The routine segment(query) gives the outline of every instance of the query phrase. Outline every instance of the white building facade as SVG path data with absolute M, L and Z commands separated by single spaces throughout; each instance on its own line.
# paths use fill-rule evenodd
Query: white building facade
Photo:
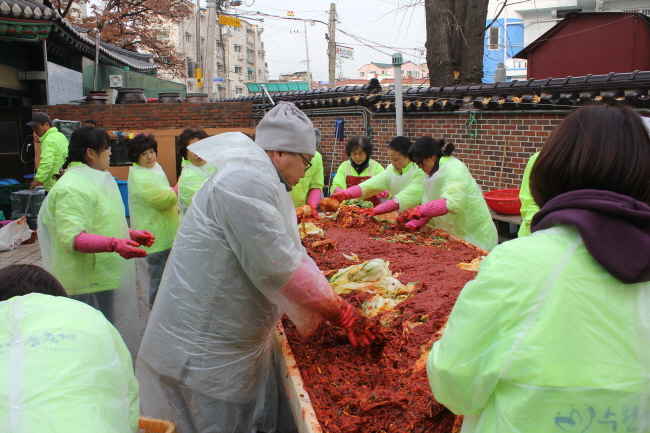
M 214 60 L 213 93 L 209 98 L 222 99 L 248 95 L 246 83 L 268 82 L 268 66 L 265 60 L 264 44 L 261 37 L 264 29 L 260 26 L 241 19 L 241 27 L 219 24 L 217 18 L 215 33 L 215 45 Z M 168 29 L 170 40 L 187 59 L 189 65 L 194 62 L 205 62 L 206 54 L 205 50 L 208 27 L 207 17 L 208 11 L 202 8 L 199 12 L 200 20 L 199 31 L 197 35 L 197 25 L 196 12 L 179 25 L 170 25 Z M 208 87 L 204 80 L 202 87 L 198 87 L 198 81 L 188 65 L 188 78 L 173 81 L 183 82 L 187 87 L 187 92 L 192 93 L 196 92 L 205 93 Z

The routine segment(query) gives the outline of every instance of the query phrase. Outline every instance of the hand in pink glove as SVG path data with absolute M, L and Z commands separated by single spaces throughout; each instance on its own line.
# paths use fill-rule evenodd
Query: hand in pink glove
M 171 188 L 175 193 L 178 197 L 178 190 L 179 186 L 177 183 L 175 186 Z
M 155 236 L 151 233 L 145 230 L 135 230 L 129 229 L 130 238 L 141 245 L 146 247 L 150 247 L 154 244 Z
M 373 209 L 374 213 L 374 215 L 379 215 L 392 212 L 399 210 L 399 203 L 398 203 L 393 199 L 391 199 L 377 206 Z
M 408 231 L 417 231 L 426 225 L 431 219 L 430 217 L 425 217 L 424 218 L 416 219 L 409 220 L 405 225 Z
M 136 248 L 141 245 L 129 239 L 123 239 L 87 233 L 81 233 L 74 239 L 74 250 L 84 253 L 93 253 L 116 252 L 125 259 L 129 259 L 139 257 L 147 257 L 146 251 Z
M 371 331 L 371 326 L 366 317 L 362 315 L 360 311 L 355 308 L 347 301 L 342 301 L 341 309 L 335 317 L 331 318 L 331 322 L 335 325 L 343 328 L 352 346 L 357 347 L 360 345 L 371 345 L 369 344 L 378 337 Z
M 360 198 L 362 195 L 362 190 L 360 186 L 356 185 L 349 188 L 335 193 L 330 196 L 337 200 L 342 201 L 355 198 Z
M 317 208 L 319 204 L 321 193 L 320 189 L 315 188 L 310 190 L 307 196 L 307 203 L 311 209 L 311 214 L 314 219 L 319 219 Z
M 380 199 L 387 198 L 390 194 L 388 190 L 384 190 L 384 191 L 377 194 L 375 196 Z

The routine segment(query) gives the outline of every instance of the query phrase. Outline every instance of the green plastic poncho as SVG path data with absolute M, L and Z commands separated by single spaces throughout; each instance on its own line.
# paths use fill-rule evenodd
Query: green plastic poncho
M 322 189 L 324 185 L 324 172 L 322 156 L 317 150 L 310 162 L 312 165 L 305 173 L 305 177 L 302 178 L 297 185 L 293 187 L 290 193 L 295 207 L 297 208 L 306 204 L 308 192 L 313 189 Z
M 67 139 L 64 134 L 60 133 L 56 127 L 52 127 L 40 138 L 41 144 L 41 149 L 40 151 L 41 157 L 37 172 L 34 178 L 35 182 L 43 183 L 45 190 L 49 191 L 56 182 L 52 175 L 59 175 L 59 170 L 64 163 L 68 153 L 68 148 L 69 144 Z
M 124 206 L 117 184 L 109 172 L 96 170 L 80 162 L 72 162 L 66 172 L 54 186 L 42 204 L 38 217 L 38 235 L 45 269 L 52 273 L 61 283 L 69 295 L 77 295 L 112 290 L 114 294 L 114 317 L 113 324 L 119 331 L 133 355 L 137 352 L 140 340 L 139 323 L 136 294 L 135 263 L 131 260 L 125 260 L 116 253 L 81 253 L 74 249 L 74 239 L 82 232 L 111 237 L 129 239 L 129 235 Z
M 185 159 L 182 160 L 182 170 L 180 178 L 178 182 L 178 204 L 180 211 L 180 218 L 182 219 L 187 211 L 195 194 L 216 170 L 214 166 L 207 162 L 201 166 L 197 166 Z
M 345 161 L 340 165 L 334 178 L 331 186 L 332 192 L 337 188 L 345 189 L 348 187 L 346 181 L 346 176 L 363 177 L 372 177 L 377 175 L 385 170 L 382 165 L 370 158 L 368 167 L 359 174 L 352 168 L 350 160 Z
M 136 432 L 138 423 L 139 411 L 138 384 L 134 375 L 131 356 L 119 334 L 100 312 L 85 304 L 68 298 L 34 293 L 15 297 L 0 303 L 0 391 L 4 397 L 0 406 L 0 432 L 44 432 L 113 433 Z
M 438 171 L 424 181 L 423 186 L 424 193 L 422 204 L 442 198 L 446 199 L 446 205 L 449 213 L 439 217 L 432 218 L 429 224 L 459 237 L 472 244 L 489 251 L 498 244 L 498 235 L 481 190 L 465 165 L 459 160 L 454 157 L 441 157 Z
M 384 171 L 359 184 L 363 193 L 362 198 L 370 197 L 388 189 L 391 197 L 399 204 L 399 211 L 401 212 L 422 204 L 422 195 L 423 197 L 422 183 L 426 174 L 412 162 L 411 162 L 402 170 L 402 174 L 399 174 L 393 165 L 389 165 Z
M 155 236 L 155 243 L 150 247 L 140 247 L 149 253 L 155 253 L 171 248 L 178 228 L 180 224 L 176 193 L 171 188 L 168 180 L 161 166 L 157 163 L 150 169 L 134 163 L 129 172 L 128 182 L 129 204 L 131 223 L 131 228 L 135 230 L 147 230 Z
M 462 433 L 614 432 L 650 432 L 650 282 L 625 285 L 609 274 L 588 252 L 575 227 L 560 225 L 499 245 L 481 263 L 477 277 L 462 289 L 441 340 L 435 343 L 428 359 L 427 371 L 435 398 L 455 413 L 465 415 Z
M 530 227 L 533 216 L 540 210 L 533 198 L 530 188 L 530 175 L 532 171 L 532 168 L 540 152 L 536 152 L 530 159 L 526 166 L 523 176 L 519 197 L 522 204 L 521 209 L 522 223 L 518 232 L 518 237 L 523 237 L 531 234 L 531 230 Z

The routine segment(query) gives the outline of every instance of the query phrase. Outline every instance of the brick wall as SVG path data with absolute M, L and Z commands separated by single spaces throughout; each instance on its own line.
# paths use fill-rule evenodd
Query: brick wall
M 477 111 L 476 118 L 477 140 L 470 139 L 466 126 L 470 118 L 469 112 L 429 112 L 414 114 L 404 113 L 404 135 L 413 141 L 425 135 L 446 139 L 457 147 L 453 154 L 466 164 L 474 177 L 485 191 L 501 188 L 518 188 L 527 162 L 531 155 L 538 151 L 552 130 L 567 112 L 549 113 L 518 112 L 514 113 L 484 113 Z M 45 111 L 53 118 L 76 120 L 95 119 L 100 127 L 110 130 L 160 130 L 182 128 L 189 126 L 205 128 L 244 128 L 254 126 L 252 104 L 244 102 L 227 102 L 204 104 L 161 104 L 36 106 L 33 111 Z M 364 134 L 364 118 L 361 113 L 338 115 L 313 115 L 306 111 L 316 127 L 320 129 L 322 136 L 320 151 L 323 156 L 326 179 L 331 170 L 335 172 L 339 164 L 348 157 L 343 153 L 345 145 L 351 136 Z M 386 146 L 395 135 L 395 113 L 368 114 L 368 123 L 371 130 L 375 149 L 373 157 L 385 166 L 389 164 L 386 154 Z M 334 127 L 337 117 L 345 120 L 344 139 L 334 140 Z
M 530 156 L 539 150 L 550 133 L 567 113 L 537 114 L 518 113 L 506 114 L 476 113 L 476 128 L 479 134 L 476 140 L 471 139 L 466 127 L 470 113 L 432 113 L 404 116 L 404 135 L 413 141 L 422 136 L 429 135 L 435 138 L 444 138 L 455 145 L 454 155 L 466 164 L 472 174 L 484 191 L 509 188 L 519 188 L 525 167 Z M 322 139 L 319 151 L 323 154 L 326 178 L 331 168 L 335 171 L 339 164 L 348 157 L 344 154 L 344 147 L 350 137 L 356 135 L 364 135 L 364 120 L 362 114 L 344 115 L 310 116 L 315 125 L 321 131 Z M 369 115 L 369 125 L 372 129 L 373 143 L 375 147 L 373 158 L 386 166 L 389 162 L 386 155 L 386 146 L 395 135 L 395 121 L 394 112 L 389 115 Z M 336 118 L 343 118 L 345 122 L 345 138 L 338 141 L 334 139 L 334 126 Z
M 156 103 L 144 104 L 100 105 L 72 105 L 34 106 L 32 111 L 44 111 L 53 119 L 78 120 L 94 119 L 101 128 L 108 130 L 140 130 L 144 129 L 159 130 L 182 128 L 189 126 L 203 128 L 235 128 L 253 126 L 255 123 L 252 117 L 253 110 L 251 104 L 243 102 L 230 102 L 226 103 L 188 103 L 160 104 Z

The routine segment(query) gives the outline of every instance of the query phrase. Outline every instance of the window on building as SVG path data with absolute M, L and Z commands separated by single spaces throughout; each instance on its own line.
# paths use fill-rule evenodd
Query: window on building
M 419 78 L 420 74 L 420 71 L 416 71 L 418 70 L 414 71 L 414 76 L 417 78 Z
M 375 74 L 376 76 L 376 71 L 370 71 L 370 74 Z
M 169 29 L 162 29 L 158 31 L 156 37 L 160 40 L 168 40 L 170 36 L 169 33 Z
M 365 72 L 360 72 L 360 76 L 363 77 L 365 76 Z
M 239 74 L 243 73 L 243 67 L 241 66 L 235 66 L 235 73 Z
M 220 39 L 217 39 L 216 42 L 216 46 L 220 48 L 221 46 L 222 48 L 222 43 Z
M 217 71 L 223 72 L 224 70 L 224 64 L 220 62 L 217 62 Z
M 242 46 L 237 44 L 235 44 L 234 47 L 234 51 L 240 53 L 242 52 Z
M 235 94 L 238 95 L 242 95 L 243 93 L 243 87 L 241 87 L 237 86 L 235 89 Z
M 262 73 L 262 71 L 260 70 L 258 70 L 258 77 L 261 77 Z
M 490 27 L 489 32 L 489 50 L 497 50 L 499 47 L 499 30 L 501 30 L 497 27 Z
M 192 35 L 190 33 L 186 32 L 185 35 L 185 39 L 187 43 L 191 42 L 191 39 Z
M 234 31 L 239 32 L 241 32 L 241 27 L 234 27 Z

